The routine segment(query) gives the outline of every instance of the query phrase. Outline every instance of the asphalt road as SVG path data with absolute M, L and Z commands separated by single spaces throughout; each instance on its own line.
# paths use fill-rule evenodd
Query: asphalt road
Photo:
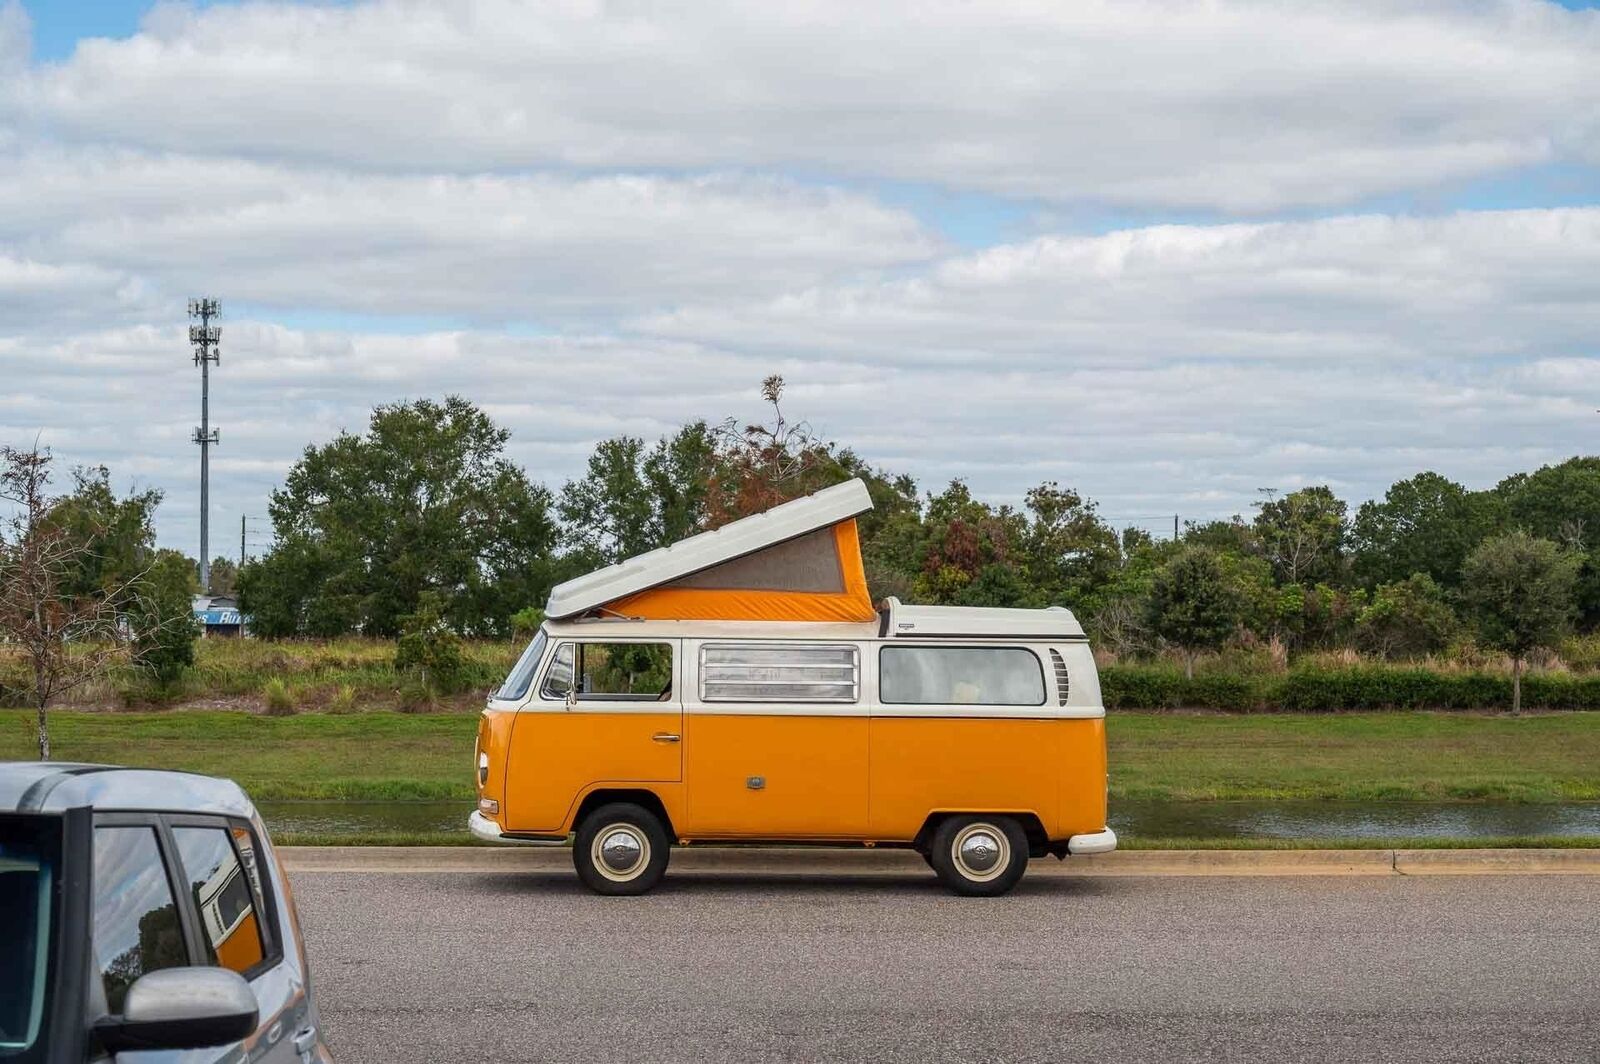
M 975 901 L 946 895 L 928 875 L 878 877 L 671 873 L 659 891 L 640 899 L 604 899 L 582 891 L 572 874 L 298 872 L 292 875 L 328 1039 L 340 1064 L 410 1061 L 788 1061 L 1333 1061 L 1600 1061 L 1600 876 L 1027 879 L 1007 898 Z

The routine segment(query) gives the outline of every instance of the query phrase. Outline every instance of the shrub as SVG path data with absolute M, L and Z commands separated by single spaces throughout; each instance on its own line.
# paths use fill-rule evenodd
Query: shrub
M 467 681 L 462 641 L 444 619 L 444 604 L 442 596 L 430 592 L 422 594 L 417 611 L 404 618 L 403 632 L 397 643 L 394 663 L 396 672 L 413 675 L 433 693 L 450 693 L 464 689 Z
M 427 678 L 419 673 L 414 673 L 403 682 L 398 692 L 397 711 L 404 713 L 417 713 L 432 712 L 440 707 L 440 692 Z
M 347 714 L 353 712 L 355 708 L 356 690 L 351 684 L 341 684 L 327 704 L 327 712 L 331 714 Z
M 280 678 L 275 677 L 267 681 L 262 690 L 265 711 L 268 716 L 284 716 L 296 714 L 297 706 L 288 685 Z
M 1208 671 L 1200 673 L 1183 684 L 1183 699 L 1185 706 L 1239 711 L 1259 708 L 1264 700 L 1262 689 L 1269 684 L 1247 675 Z
M 515 637 L 522 640 L 531 639 L 543 623 L 545 619 L 545 612 L 537 607 L 529 606 L 513 614 L 510 620 Z
M 6 656 L 0 656 L 0 707 L 21 706 L 31 703 L 33 680 L 22 660 Z
M 1404 581 L 1381 585 L 1374 592 L 1370 602 L 1358 615 L 1356 623 L 1357 639 L 1363 648 L 1382 657 L 1405 657 L 1436 652 L 1449 643 L 1458 626 L 1456 616 L 1446 601 L 1443 589 L 1427 574 L 1416 573 Z
M 1366 664 L 1347 665 L 1330 662 L 1299 662 L 1282 676 L 1239 674 L 1207 668 L 1189 680 L 1172 664 L 1110 665 L 1101 670 L 1102 696 L 1108 709 L 1164 710 L 1185 708 L 1250 711 L 1328 712 L 1413 709 L 1478 710 L 1503 707 L 1511 700 L 1512 676 L 1503 671 Z M 1600 709 L 1600 675 L 1545 671 L 1528 674 L 1524 680 L 1524 703 L 1531 708 L 1564 710 Z
M 1110 665 L 1100 670 L 1100 682 L 1103 701 L 1107 708 L 1170 709 L 1177 708 L 1182 704 L 1183 670 L 1163 664 L 1146 665 Z
M 189 561 L 177 551 L 161 551 L 140 584 L 133 606 L 128 612 L 126 620 L 133 633 L 133 660 L 155 683 L 158 688 L 171 689 L 195 663 L 194 645 L 200 634 L 200 625 L 192 610 L 191 585 L 193 577 Z
M 1563 661 L 1572 669 L 1579 672 L 1600 671 L 1600 632 L 1577 636 L 1566 639 L 1560 644 L 1559 653 Z

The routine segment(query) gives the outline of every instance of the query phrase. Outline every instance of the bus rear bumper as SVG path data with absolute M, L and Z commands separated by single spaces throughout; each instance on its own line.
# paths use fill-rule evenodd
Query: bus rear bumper
M 1067 841 L 1067 853 L 1074 855 L 1084 855 L 1113 852 L 1117 845 L 1116 833 L 1110 827 L 1100 832 L 1071 836 Z

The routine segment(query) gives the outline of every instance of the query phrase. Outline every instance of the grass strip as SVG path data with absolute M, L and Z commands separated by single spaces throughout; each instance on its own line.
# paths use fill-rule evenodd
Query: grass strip
M 1519 717 L 1426 711 L 1253 716 L 1201 713 L 1141 713 L 1120 710 L 1107 718 L 1112 800 L 1481 800 L 1541 802 L 1600 800 L 1600 713 L 1554 713 Z M 63 711 L 52 714 L 54 756 L 63 759 L 183 769 L 236 779 L 257 799 L 462 800 L 474 797 L 470 760 L 477 715 L 468 713 L 404 714 L 382 712 L 271 717 L 228 711 L 100 713 Z M 34 757 L 32 717 L 25 711 L 0 710 L 0 760 Z

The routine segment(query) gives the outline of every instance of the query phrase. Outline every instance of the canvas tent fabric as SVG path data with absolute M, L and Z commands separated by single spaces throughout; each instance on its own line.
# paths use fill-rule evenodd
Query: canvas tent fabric
M 871 621 L 877 617 L 866 584 L 855 519 L 873 505 L 863 482 L 853 480 L 568 582 L 552 590 L 546 613 L 554 619 L 594 612 L 646 619 L 708 620 Z
M 877 617 L 866 584 L 854 518 L 831 527 L 619 600 L 607 607 L 622 615 L 650 619 L 711 620 L 869 621 Z

